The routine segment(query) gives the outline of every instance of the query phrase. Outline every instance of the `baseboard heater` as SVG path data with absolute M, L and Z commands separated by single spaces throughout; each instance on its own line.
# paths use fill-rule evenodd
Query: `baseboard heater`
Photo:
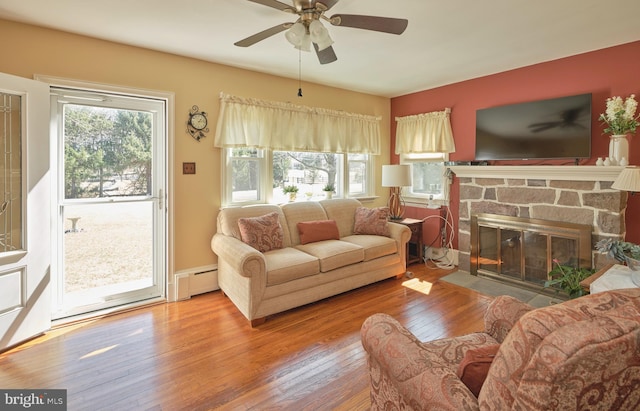
M 207 266 L 203 267 L 198 267 L 179 271 L 174 274 L 173 288 L 174 290 L 172 301 L 176 301 L 185 300 L 191 298 L 192 296 L 219 289 L 217 278 L 217 266 Z

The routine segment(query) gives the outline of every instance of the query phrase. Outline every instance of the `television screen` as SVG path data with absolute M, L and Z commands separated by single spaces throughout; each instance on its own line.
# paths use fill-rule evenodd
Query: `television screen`
M 590 158 L 591 148 L 591 94 L 578 95 L 476 110 L 476 145 L 475 160 L 481 160 L 545 159 L 564 158 Z

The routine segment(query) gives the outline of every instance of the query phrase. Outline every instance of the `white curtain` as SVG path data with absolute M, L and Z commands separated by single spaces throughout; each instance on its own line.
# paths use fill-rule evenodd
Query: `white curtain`
M 215 146 L 224 148 L 243 147 L 269 148 L 274 150 L 380 154 L 380 117 L 348 113 L 340 111 L 296 105 L 288 103 L 274 102 L 232 96 L 220 93 L 220 109 L 215 138 Z
M 446 153 L 455 152 L 455 147 L 450 120 L 450 114 L 451 110 L 448 108 L 442 111 L 426 113 L 402 117 L 396 117 L 397 126 L 396 131 L 396 154 L 405 153 Z

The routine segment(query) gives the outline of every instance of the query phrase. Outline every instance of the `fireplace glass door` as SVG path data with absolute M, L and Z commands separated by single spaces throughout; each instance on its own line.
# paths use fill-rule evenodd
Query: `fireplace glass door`
M 591 226 L 560 222 L 483 214 L 472 217 L 471 238 L 471 273 L 475 275 L 483 275 L 510 282 L 514 282 L 538 289 L 543 286 L 555 264 L 559 264 L 577 267 L 591 267 Z

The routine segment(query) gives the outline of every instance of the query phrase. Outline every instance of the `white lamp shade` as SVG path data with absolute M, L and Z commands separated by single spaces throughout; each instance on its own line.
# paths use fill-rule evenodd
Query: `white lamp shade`
M 330 36 L 329 37 L 328 30 L 317 20 L 313 20 L 309 25 L 309 31 L 311 39 L 318 47 L 319 51 L 323 50 L 330 46 L 334 43 Z
M 288 30 L 285 34 L 286 39 L 294 46 L 299 47 L 302 45 L 303 39 L 306 34 L 306 29 L 303 23 L 297 22 Z
M 311 50 L 311 39 L 309 34 L 305 34 L 302 38 L 300 42 L 300 44 L 295 46 L 296 49 L 308 52 L 312 51 Z
M 640 192 L 640 168 L 636 166 L 626 166 L 618 176 L 614 182 L 611 187 L 618 190 L 628 191 L 635 192 Z
M 382 187 L 399 187 L 412 186 L 411 169 L 410 165 L 382 165 Z

